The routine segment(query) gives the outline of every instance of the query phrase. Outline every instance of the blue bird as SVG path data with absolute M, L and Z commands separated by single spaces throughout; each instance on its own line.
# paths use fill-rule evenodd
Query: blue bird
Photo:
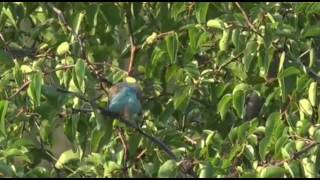
M 128 121 L 132 116 L 133 115 L 138 114 L 140 113 L 142 108 L 141 107 L 140 99 L 141 93 L 140 89 L 136 84 L 128 83 L 118 83 L 110 88 L 109 92 L 110 102 L 108 106 L 108 111 L 110 112 L 119 114 L 124 115 L 124 116 Z

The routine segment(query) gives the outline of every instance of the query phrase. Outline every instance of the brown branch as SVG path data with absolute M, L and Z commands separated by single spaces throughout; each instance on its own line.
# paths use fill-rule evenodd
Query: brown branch
M 125 161 L 127 161 L 128 155 L 128 145 L 123 135 L 123 133 L 122 129 L 119 128 L 117 129 L 119 137 L 124 148 L 124 157 Z
M 128 154 L 129 150 L 128 152 L 128 144 L 125 139 L 123 135 L 123 132 L 121 128 L 118 128 L 117 131 L 118 131 L 118 135 L 123 146 L 124 150 L 123 159 L 124 157 L 124 167 L 128 167 L 127 166 L 128 156 L 129 158 Z M 124 168 L 126 175 L 127 173 L 127 168 Z
M 251 30 L 257 34 L 261 37 L 263 38 L 263 36 L 256 30 L 254 26 L 250 21 L 246 13 L 242 8 L 238 2 L 235 2 L 236 6 L 238 7 L 245 19 L 247 24 Z
M 267 163 L 262 165 L 264 167 L 270 166 L 271 165 L 276 166 L 280 166 L 284 164 L 285 162 L 289 162 L 289 161 L 298 159 L 300 156 L 306 153 L 311 149 L 316 146 L 320 144 L 320 143 L 314 141 L 312 142 L 305 147 L 305 148 L 300 151 L 293 153 L 293 156 L 292 154 L 291 158 L 271 163 Z
M 79 112 L 86 113 L 90 113 L 93 111 L 90 109 L 83 109 L 73 108 L 74 107 L 71 108 L 72 112 Z
M 148 149 L 145 149 L 137 155 L 136 159 L 138 160 L 144 155 L 147 150 Z
M 300 151 L 294 153 L 292 157 L 292 159 L 297 159 L 298 158 L 302 155 L 307 152 L 312 148 L 320 144 L 320 143 L 316 142 L 312 142 L 314 143 L 311 143 L 305 147 L 305 148 Z
M 242 52 L 237 55 L 233 57 L 231 58 L 233 59 L 231 59 L 225 63 L 221 65 L 218 69 L 218 71 L 219 71 L 223 68 L 225 67 L 239 58 L 242 54 Z
M 190 143 L 191 145 L 195 145 L 198 143 L 196 141 L 186 136 L 184 136 L 184 137 L 188 143 Z
M 69 26 L 61 10 L 57 8 L 50 2 L 47 2 L 48 6 L 57 14 L 58 18 L 63 24 L 66 29 L 72 33 L 72 34 L 77 40 L 79 44 L 82 57 L 86 62 L 91 72 L 100 82 L 101 83 L 105 83 L 109 86 L 113 85 L 112 84 L 109 80 L 105 78 L 103 74 L 99 71 L 98 71 L 96 66 L 92 63 L 91 63 L 87 57 L 86 51 L 85 50 L 84 45 L 81 39 L 77 33 Z
M 133 72 L 133 68 L 136 55 L 139 50 L 140 50 L 141 46 L 138 46 L 136 45 L 133 33 L 134 33 L 132 28 L 131 17 L 130 8 L 130 4 L 127 4 L 126 11 L 126 19 L 128 28 L 129 38 L 131 49 L 130 57 L 129 61 L 128 70 L 128 75 L 131 76 Z
M 29 79 L 28 81 L 27 81 L 13 94 L 9 97 L 6 99 L 9 100 L 16 96 L 22 91 L 26 89 L 31 82 Z
M 138 126 L 134 123 L 123 118 L 117 114 L 110 112 L 102 108 L 98 107 L 101 111 L 101 113 L 105 116 L 107 116 L 118 119 L 118 120 L 137 131 L 142 135 L 149 139 L 151 141 L 156 144 L 164 150 L 171 159 L 176 160 L 177 160 L 177 158 L 167 145 L 163 142 L 152 136 L 146 133 Z
M 161 33 L 157 35 L 157 39 L 161 39 L 165 37 L 166 36 L 167 36 L 171 35 L 175 33 L 175 31 L 169 31 L 167 32 Z
M 71 68 L 72 68 L 76 65 L 65 65 L 65 66 L 57 68 L 53 70 L 44 72 L 44 75 L 50 74 L 56 72 L 56 71 L 65 70 Z

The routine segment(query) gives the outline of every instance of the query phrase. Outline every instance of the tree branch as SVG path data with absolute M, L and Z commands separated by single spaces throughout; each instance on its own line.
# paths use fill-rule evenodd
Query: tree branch
M 124 157 L 124 170 L 126 175 L 127 173 L 127 168 L 126 168 L 127 166 L 128 156 L 129 158 L 128 154 L 129 150 L 128 152 L 128 145 L 127 140 L 126 142 L 124 135 L 123 137 L 123 132 L 121 128 L 116 129 L 118 130 L 118 135 L 123 146 L 124 150 L 123 159 Z
M 65 65 L 65 66 L 54 69 L 50 71 L 45 71 L 44 74 L 45 75 L 53 73 L 57 71 L 69 69 L 74 67 L 76 65 Z
M 9 100 L 16 96 L 21 92 L 26 89 L 31 82 L 29 79 L 28 81 L 27 81 L 13 94 L 9 97 L 6 99 Z
M 134 33 L 132 29 L 131 16 L 130 8 L 130 4 L 127 4 L 126 11 L 126 19 L 128 28 L 129 38 L 131 49 L 130 57 L 129 61 L 128 70 L 128 75 L 131 76 L 133 72 L 134 61 L 137 53 L 141 47 L 136 45 L 133 33 Z
M 256 30 L 254 26 L 250 21 L 246 13 L 242 8 L 238 2 L 235 2 L 236 6 L 238 7 L 245 19 L 247 24 L 250 29 L 261 37 L 263 38 L 263 36 Z
M 109 80 L 105 78 L 103 74 L 99 71 L 98 70 L 96 66 L 92 63 L 91 63 L 87 57 L 86 51 L 85 50 L 84 45 L 81 39 L 77 33 L 69 26 L 61 10 L 56 7 L 50 2 L 47 2 L 48 6 L 57 14 L 58 18 L 62 23 L 66 29 L 72 33 L 72 34 L 77 40 L 79 44 L 82 58 L 85 60 L 91 72 L 100 82 L 101 83 L 105 83 L 109 86 L 113 85 L 112 84 Z
M 298 158 L 305 153 L 306 153 L 312 148 L 320 144 L 320 143 L 316 142 L 312 142 L 314 143 L 311 143 L 305 147 L 305 148 L 300 151 L 294 153 L 292 157 L 292 159 L 297 159 Z
M 146 133 L 138 126 L 132 122 L 126 120 L 117 114 L 104 110 L 106 109 L 98 108 L 100 109 L 102 114 L 106 116 L 111 117 L 117 119 L 123 123 L 137 131 L 144 136 L 156 144 L 164 150 L 170 158 L 174 160 L 178 160 L 177 158 L 167 145 L 161 141 L 154 137 Z

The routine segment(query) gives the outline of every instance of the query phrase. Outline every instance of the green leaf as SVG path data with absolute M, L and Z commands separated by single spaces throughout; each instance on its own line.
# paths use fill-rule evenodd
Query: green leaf
M 36 72 L 35 74 L 32 74 L 30 78 L 31 82 L 29 86 L 27 91 L 28 95 L 31 99 L 31 101 L 33 105 L 34 108 L 38 106 L 40 106 L 41 90 L 43 80 L 42 75 L 40 72 Z
M 168 160 L 160 166 L 158 173 L 158 177 L 161 178 L 175 178 L 177 174 L 177 170 L 178 168 L 177 163 L 173 160 Z
M 244 83 L 240 83 L 238 84 L 233 88 L 233 92 L 231 93 L 235 94 L 236 91 L 241 91 L 246 92 L 251 89 L 250 85 Z
M 280 159 L 281 155 L 281 148 L 283 148 L 285 144 L 286 144 L 288 140 L 288 136 L 287 135 L 283 135 L 285 136 L 280 137 L 277 141 L 275 145 L 275 157 Z
M 292 75 L 299 74 L 302 72 L 297 68 L 292 66 L 290 67 L 289 67 L 285 69 L 280 73 L 279 72 L 278 77 L 279 79 L 287 77 Z
M 316 106 L 317 102 L 317 82 L 311 82 L 310 86 L 309 87 L 308 94 L 308 98 L 312 106 Z
M 23 74 L 21 70 L 19 65 L 17 63 L 16 65 L 13 72 L 16 83 L 20 86 L 22 86 L 24 82 L 23 81 Z
M 2 135 L 6 136 L 6 132 L 7 130 L 5 124 L 5 117 L 7 110 L 8 104 L 9 102 L 5 100 L 1 100 L 0 103 L 0 130 Z
M 61 169 L 65 166 L 64 165 L 73 160 L 77 160 L 80 159 L 80 155 L 79 151 L 77 152 L 73 152 L 73 150 L 71 149 L 69 150 L 68 150 L 62 153 L 56 163 L 55 166 L 57 169 Z
M 97 131 L 99 131 L 98 134 L 96 135 L 92 135 L 95 137 L 92 138 L 96 138 L 95 136 L 98 136 L 97 137 L 97 140 L 92 140 L 96 142 L 94 143 L 93 141 L 92 147 L 95 147 L 92 149 L 97 149 L 99 148 L 101 144 L 105 144 L 110 141 L 113 131 L 112 132 L 113 126 L 113 119 L 110 119 L 110 117 L 106 117 L 101 114 L 95 107 L 94 109 L 94 117 L 96 121 L 97 125 Z M 103 133 L 101 132 L 100 131 L 103 131 Z
M 6 52 L 2 50 L 0 50 L 0 69 L 1 73 L 15 66 L 15 65 L 12 59 L 8 56 Z
M 223 32 L 222 38 L 220 39 L 219 43 L 219 47 L 220 51 L 226 51 L 228 47 L 229 39 L 230 35 L 230 31 L 229 29 L 225 29 Z
M 233 30 L 232 33 L 231 37 L 233 45 L 234 45 L 236 49 L 239 49 L 240 47 L 240 30 L 241 29 L 237 28 Z
M 256 55 L 256 54 L 258 47 L 258 43 L 254 40 L 250 40 L 247 44 L 246 48 L 245 48 L 243 60 L 244 66 L 245 71 L 248 72 L 252 61 Z
M 24 32 L 29 33 L 31 33 L 33 29 L 33 27 L 32 22 L 30 18 L 23 18 L 19 23 L 19 29 Z
M 66 54 L 69 50 L 69 43 L 67 42 L 62 42 L 58 47 L 56 53 L 58 54 L 56 55 L 61 55 Z
M 165 42 L 166 40 L 166 45 L 168 54 L 169 54 L 171 64 L 174 64 L 176 61 L 177 55 L 179 44 L 178 35 L 175 33 L 174 35 L 166 37 Z
M 215 28 L 219 29 L 224 30 L 225 26 L 224 27 L 224 22 L 219 18 L 215 18 L 217 19 L 212 19 L 208 21 L 207 22 L 207 26 L 211 28 Z
M 245 93 L 241 90 L 239 90 L 233 93 L 233 107 L 236 111 L 237 115 L 241 118 L 243 118 L 244 114 L 245 97 Z
M 320 129 L 316 129 L 313 135 L 313 139 L 317 142 L 320 143 Z
M 76 16 L 73 19 L 72 28 L 74 31 L 77 36 L 79 34 L 79 30 L 81 26 L 80 26 L 82 22 L 85 15 L 85 13 L 81 11 L 82 12 L 77 12 Z M 73 43 L 75 38 L 77 38 L 73 35 L 72 34 L 71 41 L 70 40 L 71 44 Z
M 305 14 L 310 15 L 316 13 L 316 14 L 320 13 L 320 4 L 317 2 L 309 2 L 307 3 L 294 3 L 293 6 L 294 10 L 298 13 L 307 13 Z
M 113 174 L 118 171 L 121 170 L 121 166 L 116 163 L 112 161 L 107 161 L 104 165 L 104 177 L 108 177 L 109 178 L 113 177 Z
M 103 145 L 102 140 L 106 132 L 105 131 L 101 131 L 100 129 L 100 131 L 96 129 L 94 129 L 92 134 L 92 138 L 90 144 L 92 153 L 93 152 L 98 152 L 98 151 L 102 145 L 102 143 Z
M 313 111 L 312 106 L 309 101 L 308 99 L 301 99 L 299 102 L 299 106 L 302 111 L 303 112 L 308 115 L 312 115 Z
M 129 137 L 129 141 L 128 139 L 129 145 L 129 154 L 130 156 L 134 156 L 136 154 L 139 144 L 141 140 L 141 139 L 140 135 L 139 135 L 135 133 L 133 135 L 132 133 Z
M 220 114 L 222 120 L 224 120 L 227 112 L 231 104 L 232 96 L 231 94 L 226 94 L 226 96 L 225 94 L 219 102 L 218 105 L 218 111 Z
M 306 28 L 303 34 L 304 37 L 313 37 L 320 36 L 320 27 L 318 26 L 310 26 Z
M 266 122 L 265 136 L 261 141 L 259 145 L 259 151 L 260 157 L 264 160 L 269 146 L 271 141 L 271 138 L 276 126 L 277 121 L 281 120 L 280 119 L 280 113 L 278 112 L 273 112 L 268 118 Z
M 271 167 L 267 167 L 262 170 L 260 174 L 260 177 L 263 178 L 280 178 L 284 176 L 285 172 L 285 170 L 281 167 L 273 166 L 269 166 Z
M 78 59 L 77 64 L 76 62 L 74 70 L 75 74 L 75 84 L 80 91 L 84 93 L 85 89 L 84 79 L 85 75 L 85 67 L 84 60 L 80 59 Z
M 206 21 L 207 14 L 209 6 L 209 3 L 199 2 L 198 4 L 197 2 L 196 11 L 196 18 L 199 24 L 205 23 Z
M 209 163 L 211 162 L 207 162 L 207 161 L 203 163 L 200 163 L 199 165 L 199 169 L 200 171 L 199 178 L 212 178 L 214 174 L 213 168 L 211 164 Z
M 16 29 L 18 29 L 17 26 L 16 22 L 14 18 L 10 8 L 2 8 L 3 13 L 7 16 L 10 22 L 15 28 Z
M 246 158 L 250 161 L 253 161 L 255 158 L 254 148 L 250 145 L 246 145 L 244 149 L 244 154 Z
M 302 165 L 299 160 L 295 160 L 291 161 L 287 166 L 287 163 L 284 163 L 285 170 L 286 169 L 287 169 L 292 177 L 292 178 L 296 178 L 303 177 L 303 169 Z
M 15 172 L 13 168 L 13 166 L 10 166 L 1 162 L 0 165 L 0 177 L 3 177 L 1 178 L 5 177 L 10 178 L 15 177 Z
M 320 170 L 320 146 L 318 145 L 316 152 L 315 167 L 315 172 L 318 172 L 319 174 Z
M 50 133 L 51 135 L 51 131 L 52 127 L 50 125 L 48 120 L 43 120 L 41 123 L 40 129 L 39 132 L 40 136 L 44 143 L 45 141 L 45 143 L 49 142 L 49 138 L 48 140 Z
M 188 29 L 189 41 L 190 46 L 193 53 L 196 53 L 198 48 L 197 44 L 200 33 L 198 29 L 196 27 L 192 27 Z
M 115 26 L 120 24 L 122 20 L 121 12 L 120 12 L 119 8 L 112 3 L 111 2 L 109 3 L 103 3 L 101 6 L 101 10 L 100 10 L 106 18 L 107 20 L 107 24 L 110 24 L 111 26 Z
M 311 68 L 314 64 L 316 60 L 317 56 L 316 58 L 316 52 L 315 48 L 310 48 L 309 59 L 310 59 L 309 62 L 309 68 Z
M 184 3 L 182 2 L 177 2 L 173 3 L 171 11 L 171 16 L 175 19 L 173 20 L 177 20 L 178 15 L 182 13 L 184 11 L 185 11 L 186 8 Z
M 175 92 L 173 100 L 174 104 L 174 108 L 177 109 L 184 108 L 187 103 L 189 102 L 190 98 L 190 89 L 189 87 L 185 87 L 183 88 L 178 88 Z
M 152 58 L 152 64 L 155 65 L 156 65 L 162 62 L 163 58 L 161 57 L 163 57 L 165 53 L 166 52 L 161 49 L 157 47 L 156 47 L 153 52 L 152 55 L 151 60 Z
M 312 159 L 310 158 L 305 157 L 301 159 L 303 160 L 301 161 L 304 173 L 304 177 L 309 178 L 315 178 L 316 176 L 315 165 L 313 161 L 314 160 L 310 160 Z
M 283 65 L 285 61 L 285 58 L 286 54 L 284 50 L 281 54 L 280 59 L 279 68 L 278 72 L 280 73 L 282 71 Z
M 156 171 L 156 169 L 154 165 L 154 163 L 150 162 L 143 164 L 143 169 L 146 174 L 150 177 L 153 177 L 153 175 Z

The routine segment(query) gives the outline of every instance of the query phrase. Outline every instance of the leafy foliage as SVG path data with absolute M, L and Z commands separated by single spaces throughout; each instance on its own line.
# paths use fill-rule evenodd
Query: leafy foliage
M 0 177 L 204 177 L 320 177 L 320 157 L 319 100 L 317 86 L 320 82 L 319 54 L 320 40 L 319 17 L 320 3 L 158 3 L 154 2 L 138 3 L 42 3 L 14 2 L 16 3 L 0 3 Z M 177 157 L 177 161 L 170 159 L 162 148 L 123 123 L 101 113 L 100 108 L 105 108 L 109 100 L 107 90 L 111 85 L 122 81 L 129 76 L 134 76 L 143 90 L 143 113 L 136 120 L 145 133 L 161 139 Z

